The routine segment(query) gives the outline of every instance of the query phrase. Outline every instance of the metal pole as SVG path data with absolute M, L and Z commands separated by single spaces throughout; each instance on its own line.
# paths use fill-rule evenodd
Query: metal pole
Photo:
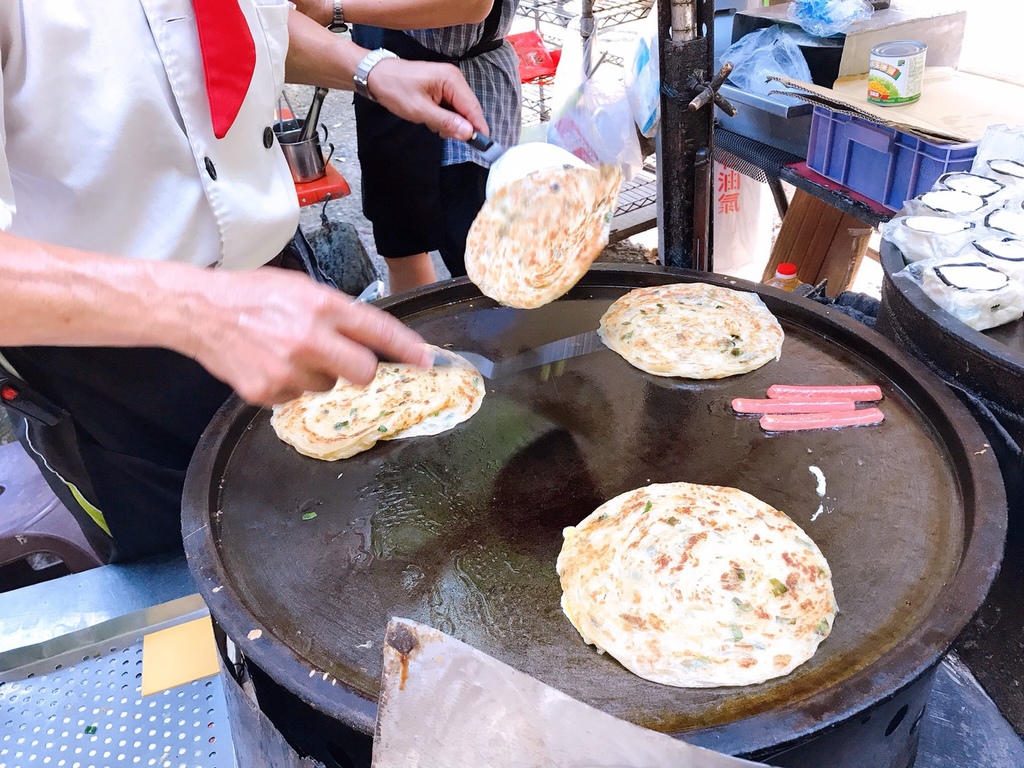
M 710 103 L 695 111 L 688 110 L 689 101 L 700 91 L 695 84 L 709 82 L 713 73 L 713 36 L 714 0 L 661 0 L 658 9 L 661 84 L 661 129 L 657 144 L 659 249 L 662 261 L 670 266 L 708 270 L 712 268 L 711 160 L 712 144 L 713 107 Z
M 581 6 L 580 27 L 580 32 L 583 39 L 583 72 L 585 77 L 590 77 L 592 72 L 591 65 L 591 48 L 592 50 L 591 38 L 595 30 L 595 20 L 593 12 L 593 0 L 582 0 Z

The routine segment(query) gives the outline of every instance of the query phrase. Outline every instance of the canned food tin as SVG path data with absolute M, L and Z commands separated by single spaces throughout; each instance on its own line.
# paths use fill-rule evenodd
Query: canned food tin
M 871 103 L 888 106 L 912 103 L 920 98 L 924 74 L 927 45 L 919 41 L 891 41 L 872 47 L 870 57 L 868 79 L 868 99 Z

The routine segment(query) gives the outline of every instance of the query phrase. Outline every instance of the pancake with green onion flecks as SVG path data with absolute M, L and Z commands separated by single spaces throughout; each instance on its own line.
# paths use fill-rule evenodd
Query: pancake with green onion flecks
M 621 494 L 599 507 L 576 526 L 566 528 L 557 566 L 563 592 L 562 609 L 585 641 L 608 653 L 636 675 L 655 682 L 680 687 L 710 687 L 754 684 L 787 674 L 810 658 L 831 631 L 837 610 L 828 562 L 813 541 L 786 515 L 737 488 L 679 483 L 652 485 Z
M 780 357 L 784 335 L 781 325 L 756 294 L 700 283 L 678 283 L 633 290 L 616 300 L 601 317 L 599 333 L 605 344 L 634 366 L 654 375 L 704 379 L 715 379 L 748 372 Z
M 455 359 L 452 364 L 424 369 L 402 363 L 379 363 L 374 380 L 366 386 L 357 386 L 341 380 L 328 392 L 306 394 L 285 404 L 274 406 L 271 422 L 278 437 L 304 455 L 326 460 L 344 459 L 371 448 L 377 441 L 438 434 L 470 418 L 479 408 L 485 393 L 482 376 L 468 361 L 450 352 L 444 352 Z

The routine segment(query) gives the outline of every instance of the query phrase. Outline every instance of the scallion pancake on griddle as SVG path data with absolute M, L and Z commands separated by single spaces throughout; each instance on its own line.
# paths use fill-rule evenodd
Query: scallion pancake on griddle
M 533 172 L 500 188 L 487 200 L 474 220 L 467 237 L 465 259 L 468 277 L 486 295 L 507 306 L 519 308 L 536 308 L 557 299 L 576 284 L 607 244 L 610 226 L 622 177 L 616 165 L 596 168 L 561 167 Z
M 678 283 L 633 290 L 616 300 L 602 316 L 598 332 L 605 344 L 634 366 L 653 375 L 682 377 L 696 379 L 717 379 L 754 370 L 781 356 L 784 333 L 780 324 L 756 294 L 700 283 Z
M 439 434 L 470 418 L 479 408 L 485 393 L 482 376 L 465 358 L 434 347 L 435 351 L 454 359 L 450 365 L 422 368 L 402 363 L 379 363 L 374 380 L 364 387 L 341 380 L 329 392 L 307 393 L 285 404 L 274 406 L 271 423 L 278 437 L 304 455 L 325 460 L 344 459 L 371 448 L 377 441 Z
M 635 674 L 658 683 L 681 687 L 745 686 L 787 674 L 811 657 L 831 631 L 837 610 L 828 563 L 818 547 L 788 516 L 739 489 L 679 482 L 652 485 L 622 494 L 606 502 L 577 525 L 566 528 L 556 567 L 563 591 L 562 609 L 585 641 L 608 653 Z

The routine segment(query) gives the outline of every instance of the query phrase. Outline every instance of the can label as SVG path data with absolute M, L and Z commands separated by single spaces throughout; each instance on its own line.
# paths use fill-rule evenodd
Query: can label
M 871 51 L 868 78 L 868 99 L 871 103 L 888 106 L 912 103 L 920 98 L 924 75 L 927 45 L 917 41 L 894 41 L 875 46 Z

